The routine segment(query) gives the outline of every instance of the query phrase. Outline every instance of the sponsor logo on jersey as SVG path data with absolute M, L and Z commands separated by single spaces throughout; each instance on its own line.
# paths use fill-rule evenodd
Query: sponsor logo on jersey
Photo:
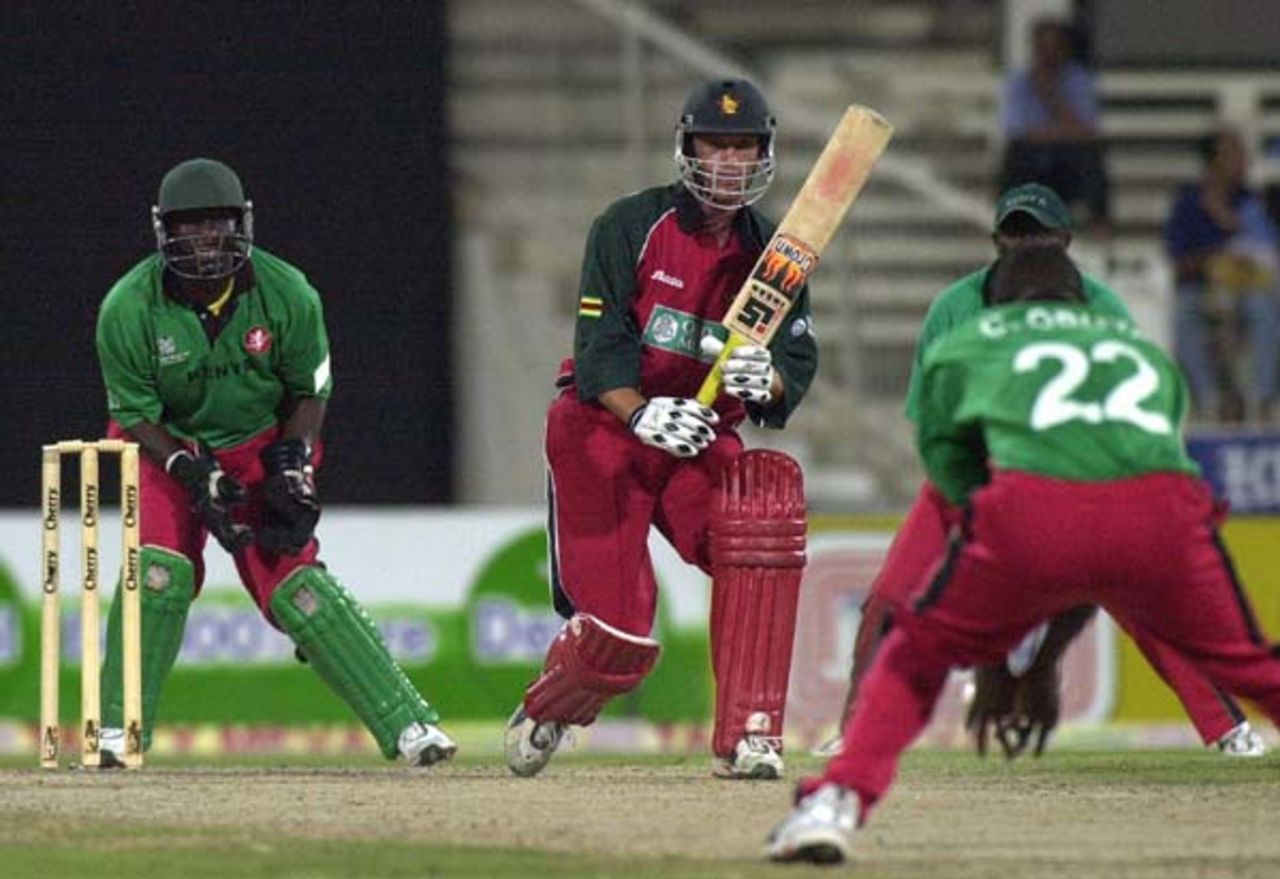
M 603 312 L 603 297 L 583 296 L 580 301 L 578 316 L 583 317 L 597 319 L 601 317 Z
M 170 336 L 160 336 L 157 341 L 158 364 L 163 367 L 181 363 L 188 359 L 190 352 L 178 351 L 176 341 Z
M 668 274 L 660 269 L 654 271 L 650 279 L 678 289 L 684 289 L 685 285 L 683 280 Z
M 220 381 L 224 379 L 246 375 L 253 371 L 256 363 L 249 357 L 244 357 L 243 359 L 226 363 L 206 363 L 187 371 L 186 378 L 187 382 L 208 381 Z
M 272 343 L 272 336 L 266 328 L 261 326 L 255 326 L 247 330 L 243 338 L 244 349 L 250 354 L 257 355 L 266 353 L 270 350 Z
M 718 322 L 704 320 L 700 317 L 660 305 L 651 314 L 642 337 L 642 342 L 650 347 L 692 358 L 707 363 L 714 362 L 715 357 L 704 354 L 701 349 L 701 339 L 707 335 L 715 335 L 723 341 L 726 333 L 722 325 Z

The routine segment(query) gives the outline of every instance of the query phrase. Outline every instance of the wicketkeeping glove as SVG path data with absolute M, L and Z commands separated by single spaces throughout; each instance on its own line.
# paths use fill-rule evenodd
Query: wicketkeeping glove
M 297 438 L 284 438 L 271 443 L 260 454 L 267 476 L 261 489 L 264 508 L 262 522 L 258 534 L 258 544 L 270 553 L 295 554 L 303 550 L 311 539 L 320 516 L 320 509 L 309 452 L 304 441 Z
M 773 399 L 772 390 L 775 372 L 772 362 L 772 354 L 768 348 L 755 345 L 741 345 L 731 351 L 721 368 L 723 390 L 728 394 L 744 401 L 764 405 Z M 718 356 L 725 344 L 717 338 L 707 334 L 700 343 L 701 350 L 708 356 Z
M 189 451 L 183 450 L 172 455 L 165 464 L 165 470 L 191 494 L 194 509 L 200 514 L 205 527 L 228 552 L 233 553 L 249 544 L 253 538 L 252 530 L 247 525 L 233 521 L 230 509 L 245 500 L 245 489 L 238 481 L 224 472 L 214 457 L 205 451 L 196 456 Z
M 717 413 L 693 399 L 666 397 L 654 397 L 632 414 L 629 423 L 630 428 L 642 442 L 661 449 L 676 457 L 684 458 L 693 457 L 708 447 L 715 438 L 714 426 L 720 421 Z

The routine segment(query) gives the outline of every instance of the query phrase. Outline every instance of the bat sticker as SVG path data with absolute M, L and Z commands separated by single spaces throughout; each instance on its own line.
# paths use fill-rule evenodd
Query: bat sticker
M 793 299 L 817 265 L 819 258 L 815 252 L 801 241 L 780 233 L 770 242 L 769 250 L 758 263 L 753 278 L 784 294 L 789 299 Z

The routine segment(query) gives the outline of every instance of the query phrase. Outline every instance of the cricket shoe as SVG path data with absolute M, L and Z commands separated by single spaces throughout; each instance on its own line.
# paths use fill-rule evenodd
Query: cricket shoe
M 768 715 L 762 712 L 756 712 L 749 717 L 746 726 L 747 733 L 736 745 L 732 757 L 716 757 L 713 762 L 713 774 L 719 778 L 738 779 L 771 780 L 780 778 L 784 770 L 784 763 L 780 753 L 781 739 L 767 735 L 770 726 Z
M 111 728 L 105 727 L 100 729 L 99 746 L 99 769 L 123 769 L 127 766 L 124 761 L 125 751 L 125 732 L 123 728 Z
M 1217 741 L 1217 746 L 1222 753 L 1227 756 L 1248 758 L 1265 756 L 1268 749 L 1260 734 L 1254 730 L 1248 721 L 1244 721 L 1228 732 Z
M 505 734 L 505 756 L 508 767 L 516 775 L 522 777 L 532 777 L 545 768 L 554 753 L 569 736 L 568 725 L 553 721 L 539 722 L 527 716 L 521 703 L 509 720 Z
M 456 753 L 457 747 L 456 743 L 440 729 L 432 724 L 414 722 L 407 727 L 399 734 L 397 746 L 400 757 L 410 766 L 428 766 L 449 759 Z
M 800 801 L 789 815 L 771 831 L 766 844 L 766 855 L 771 861 L 786 862 L 809 862 L 819 864 L 837 864 L 849 858 L 853 834 L 856 827 L 859 807 L 858 797 L 854 792 L 828 782 Z

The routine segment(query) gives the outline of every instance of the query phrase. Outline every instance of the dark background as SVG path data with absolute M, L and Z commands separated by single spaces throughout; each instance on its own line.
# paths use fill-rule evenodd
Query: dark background
M 155 246 L 148 215 L 163 173 L 193 155 L 216 158 L 236 169 L 255 208 L 255 243 L 300 267 L 323 296 L 330 336 L 335 384 L 325 435 L 328 450 L 320 488 L 327 501 L 353 503 L 441 503 L 452 499 L 451 229 L 445 106 L 446 21 L 443 3 L 177 3 L 6 3 L 0 38 L 0 105 L 3 151 L 0 175 L 0 266 L 5 326 L 0 431 L 0 506 L 37 504 L 39 447 L 46 441 L 102 435 L 105 401 L 92 343 L 98 304 L 114 281 Z
M 1275 4 L 1256 0 L 1090 0 L 1096 62 L 1106 66 L 1253 68 L 1277 66 L 1277 48 L 1280 44 L 1280 21 Z

